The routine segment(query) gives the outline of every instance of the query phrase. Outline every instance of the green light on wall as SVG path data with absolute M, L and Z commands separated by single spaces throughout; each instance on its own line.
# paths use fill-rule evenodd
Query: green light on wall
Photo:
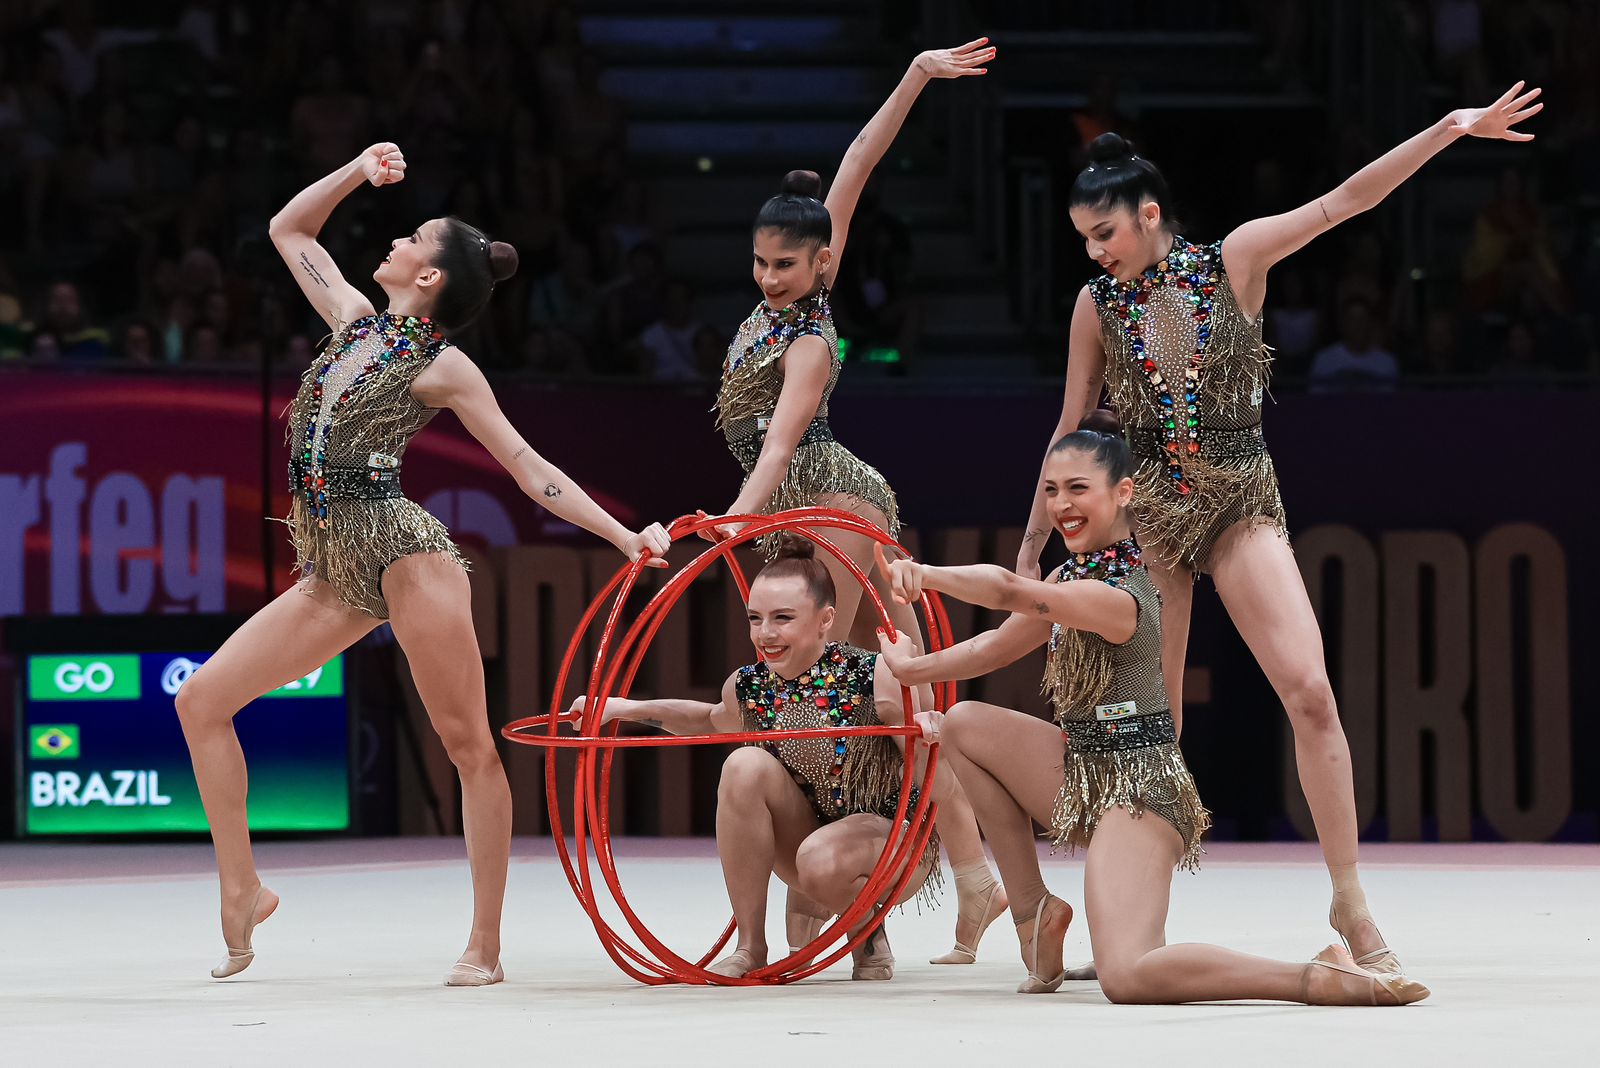
M 896 364 L 902 362 L 902 355 L 897 348 L 878 346 L 865 348 L 858 358 L 867 363 Z M 852 350 L 856 348 L 851 339 L 842 336 L 837 339 L 838 358 L 842 363 L 847 360 Z

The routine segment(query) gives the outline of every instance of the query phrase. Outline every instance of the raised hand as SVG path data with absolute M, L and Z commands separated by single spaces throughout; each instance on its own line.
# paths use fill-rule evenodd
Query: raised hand
M 402 153 L 398 146 L 392 143 L 385 142 L 372 145 L 363 152 L 360 158 L 363 173 L 367 181 L 375 187 L 398 183 L 403 180 L 406 164 Z
M 986 37 L 972 41 L 953 49 L 940 49 L 925 51 L 916 58 L 915 65 L 930 78 L 955 78 L 988 73 L 984 65 L 995 58 L 996 50 Z
M 665 556 L 671 545 L 671 539 L 660 523 L 654 523 L 629 537 L 620 548 L 631 561 L 637 561 L 646 550 L 651 554 L 645 566 L 661 568 L 669 566 Z
M 1511 130 L 1512 126 L 1540 112 L 1544 103 L 1531 104 L 1543 91 L 1538 87 L 1523 94 L 1524 81 L 1519 81 L 1488 108 L 1456 110 L 1449 115 L 1451 133 L 1482 138 L 1515 141 L 1532 141 L 1535 135 Z

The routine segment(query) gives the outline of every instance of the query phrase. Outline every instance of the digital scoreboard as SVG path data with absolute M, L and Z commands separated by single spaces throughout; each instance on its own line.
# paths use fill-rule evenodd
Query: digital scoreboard
M 22 657 L 17 822 L 20 835 L 100 835 L 205 832 L 208 828 L 174 701 L 179 689 L 210 654 L 181 652 L 34 653 Z M 249 827 L 256 831 L 344 831 L 350 826 L 350 721 L 343 656 L 246 706 L 233 720 L 249 769 Z

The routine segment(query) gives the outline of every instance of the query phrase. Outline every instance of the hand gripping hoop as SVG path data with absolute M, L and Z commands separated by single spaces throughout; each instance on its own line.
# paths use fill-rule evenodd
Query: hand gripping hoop
M 731 549 L 761 536 L 787 530 L 798 532 L 838 559 L 863 588 L 891 639 L 896 633 L 882 600 L 864 572 L 818 530 L 838 529 L 864 535 L 883 545 L 901 548 L 883 530 L 853 514 L 828 508 L 800 508 L 765 516 L 681 517 L 667 531 L 675 542 L 721 523 L 748 523 L 740 533 L 707 549 L 665 582 L 617 641 L 621 615 L 649 554 L 622 567 L 594 598 L 577 626 L 561 664 L 548 714 L 523 718 L 504 726 L 502 733 L 510 741 L 551 749 L 575 749 L 578 757 L 571 804 L 576 851 L 569 851 L 559 795 L 556 760 L 544 762 L 551 831 L 565 875 L 609 956 L 627 974 L 642 983 L 752 986 L 790 983 L 814 975 L 850 953 L 881 925 L 888 908 L 876 902 L 900 898 L 932 834 L 936 812 L 931 787 L 938 760 L 938 744 L 929 745 L 923 788 L 917 805 L 908 812 L 914 779 L 915 746 L 923 743 L 920 729 L 912 722 L 910 690 L 901 686 L 905 725 L 781 730 L 693 736 L 618 736 L 618 723 L 601 724 L 608 697 L 626 697 L 654 635 L 695 578 L 720 559 L 729 566 L 742 598 L 748 601 L 749 585 Z M 738 744 L 800 738 L 840 738 L 855 735 L 900 736 L 910 746 L 899 801 L 886 846 L 856 902 L 800 951 L 736 979 L 706 970 L 737 929 L 731 920 L 709 950 L 693 962 L 672 951 L 646 928 L 624 894 L 611 845 L 610 784 L 616 750 L 662 746 Z M 568 681 L 584 639 L 607 598 L 611 599 L 585 692 L 591 696 L 581 716 L 562 712 Z M 936 594 L 925 593 L 921 602 L 932 652 L 950 645 L 949 620 Z M 590 854 L 603 883 L 640 944 L 635 945 L 602 917 Z M 945 710 L 955 699 L 954 682 L 934 685 L 934 707 Z M 852 938 L 848 932 L 870 914 L 869 922 Z

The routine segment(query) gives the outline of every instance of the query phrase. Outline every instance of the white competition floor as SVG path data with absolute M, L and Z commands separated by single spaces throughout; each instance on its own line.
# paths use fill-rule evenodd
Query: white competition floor
M 1435 991 L 1429 1002 L 1399 1010 L 1324 1009 L 1261 1003 L 1167 1007 L 1112 1007 L 1093 984 L 1071 984 L 1052 997 L 1013 994 L 1022 972 L 1008 922 L 992 927 L 974 967 L 931 967 L 925 959 L 948 948 L 954 907 L 895 915 L 888 927 L 900 967 L 892 983 L 850 983 L 848 962 L 797 986 L 772 989 L 645 988 L 624 977 L 607 958 L 562 878 L 549 841 L 517 840 L 504 933 L 506 984 L 486 989 L 446 989 L 440 982 L 464 942 L 469 912 L 468 878 L 460 843 L 432 838 L 262 844 L 257 861 L 284 904 L 256 933 L 257 962 L 233 981 L 213 982 L 206 972 L 223 952 L 207 845 L 0 844 L 0 1065 L 319 1065 L 674 1064 L 1175 1064 L 1526 1065 L 1594 1063 L 1600 1009 L 1600 846 L 1368 846 L 1364 856 L 1368 894 L 1411 971 Z M 1214 845 L 1200 874 L 1176 879 L 1170 941 L 1214 941 L 1266 955 L 1303 960 L 1329 942 L 1326 877 L 1313 846 Z M 728 917 L 713 845 L 705 840 L 630 840 L 616 844 L 629 897 L 658 934 L 686 955 L 701 952 Z M 1045 868 L 1052 890 L 1076 904 L 1081 900 L 1081 863 L 1054 857 Z M 1068 960 L 1088 959 L 1081 917 L 1068 939 Z M 770 942 L 779 945 L 781 896 L 774 895 Z

